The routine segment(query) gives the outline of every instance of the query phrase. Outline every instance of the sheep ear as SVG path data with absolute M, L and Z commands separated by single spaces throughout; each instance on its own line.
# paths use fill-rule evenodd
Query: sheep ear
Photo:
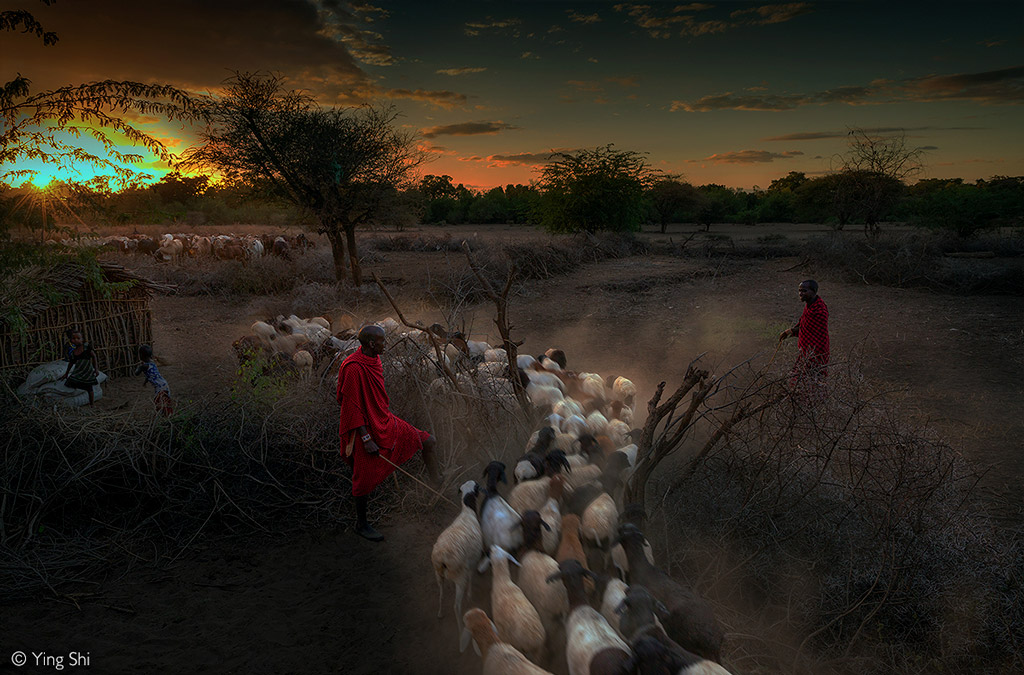
M 511 554 L 508 554 L 508 559 L 517 566 L 521 567 L 522 566 L 520 562 L 515 559 Z
M 491 565 L 491 561 L 489 556 L 484 556 L 478 564 L 477 569 L 478 573 L 482 573 L 486 572 Z
M 624 614 L 628 607 L 628 601 L 624 598 L 614 610 L 614 611 L 618 616 Z
M 472 638 L 471 632 L 468 627 L 463 627 L 460 638 L 460 653 L 464 653 L 470 642 Z
M 597 575 L 588 569 L 584 569 L 583 572 L 584 576 L 588 577 L 596 583 L 600 580 Z
M 655 605 L 655 609 L 658 614 L 664 619 L 668 618 L 670 614 L 667 608 L 661 601 L 657 601 Z
M 562 572 L 557 572 L 552 574 L 546 578 L 546 583 L 551 583 L 557 580 L 562 580 Z

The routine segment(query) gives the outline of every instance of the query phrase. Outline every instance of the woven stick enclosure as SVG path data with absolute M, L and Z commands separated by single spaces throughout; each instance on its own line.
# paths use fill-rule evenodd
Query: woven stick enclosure
M 64 291 L 73 291 L 73 296 L 54 303 L 46 300 L 41 293 L 29 293 L 18 303 L 26 325 L 12 326 L 0 321 L 0 378 L 11 381 L 26 376 L 36 365 L 64 358 L 68 342 L 65 332 L 69 327 L 81 330 L 86 341 L 92 343 L 99 369 L 111 377 L 130 375 L 138 362 L 137 349 L 140 344 L 152 344 L 153 338 L 150 301 L 153 290 L 170 290 L 160 285 L 132 274 L 120 266 L 102 262 L 100 266 L 106 283 L 133 281 L 128 289 L 103 294 L 90 283 L 83 268 L 73 263 L 63 264 L 49 270 L 35 270 L 33 277 Z

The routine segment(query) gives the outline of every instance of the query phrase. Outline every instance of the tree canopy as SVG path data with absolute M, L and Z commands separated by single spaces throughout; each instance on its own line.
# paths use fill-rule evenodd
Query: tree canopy
M 64 86 L 51 90 L 32 93 L 30 78 L 18 74 L 0 86 L 0 165 L 16 165 L 13 169 L 0 174 L 0 180 L 31 177 L 38 172 L 16 166 L 19 162 L 32 161 L 53 165 L 62 170 L 72 169 L 78 164 L 86 164 L 98 170 L 107 170 L 126 184 L 137 175 L 128 165 L 140 163 L 145 157 L 135 152 L 125 153 L 116 149 L 124 143 L 117 135 L 168 162 L 171 158 L 165 146 L 155 137 L 137 128 L 128 118 L 131 113 L 164 117 L 171 120 L 193 118 L 194 112 L 189 94 L 183 90 L 167 85 L 110 80 Z M 39 37 L 47 47 L 59 42 L 56 33 L 45 30 L 32 14 L 23 10 L 0 11 L 0 31 L 20 31 Z M 100 143 L 102 152 L 88 152 L 76 141 L 85 135 Z
M 662 173 L 650 166 L 642 152 L 617 150 L 610 144 L 593 150 L 585 149 L 570 153 L 553 153 L 553 160 L 542 169 L 538 186 L 543 193 L 537 207 L 537 216 L 540 223 L 552 232 L 568 232 L 609 230 L 616 231 L 631 231 L 639 229 L 647 214 L 645 192 Z
M 310 212 L 317 221 L 318 231 L 327 235 L 333 247 L 336 277 L 343 279 L 346 243 L 353 282 L 362 283 L 354 232 L 356 226 L 380 219 L 398 190 L 410 186 L 415 168 L 425 160 L 416 146 L 414 134 L 397 128 L 395 121 L 398 115 L 393 107 L 323 107 L 305 92 L 285 89 L 283 78 L 274 74 L 238 73 L 226 81 L 223 95 L 208 98 L 200 105 L 207 124 L 199 134 L 201 143 L 184 151 L 182 167 L 212 169 L 231 181 L 284 199 Z

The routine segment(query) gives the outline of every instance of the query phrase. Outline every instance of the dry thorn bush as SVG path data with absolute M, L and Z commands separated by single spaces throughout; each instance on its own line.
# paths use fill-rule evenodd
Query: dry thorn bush
M 1024 635 L 1020 588 L 1022 561 L 1019 543 L 993 523 L 977 489 L 979 471 L 926 428 L 910 424 L 899 395 L 875 390 L 852 364 L 833 365 L 825 387 L 799 392 L 732 429 L 727 438 L 690 471 L 680 470 L 657 481 L 661 516 L 673 524 L 668 563 L 718 602 L 730 631 L 729 649 L 744 672 L 845 673 L 898 673 L 969 671 L 1013 672 L 1020 668 Z

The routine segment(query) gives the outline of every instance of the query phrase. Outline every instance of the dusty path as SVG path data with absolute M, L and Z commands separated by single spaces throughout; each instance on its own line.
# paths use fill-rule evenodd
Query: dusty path
M 168 570 L 140 569 L 117 581 L 86 589 L 79 608 L 51 600 L 21 603 L 2 612 L 3 645 L 58 653 L 91 651 L 92 672 L 327 673 L 472 673 L 481 667 L 474 653 L 459 655 L 449 589 L 442 621 L 436 619 L 436 591 L 428 557 L 434 538 L 456 513 L 451 506 L 438 506 L 431 512 L 396 517 L 383 525 L 389 541 L 375 547 L 350 534 L 347 525 L 265 541 L 207 541 Z M 783 272 L 797 260 L 726 263 L 714 273 L 701 272 L 692 260 L 649 256 L 598 263 L 551 281 L 531 283 L 512 309 L 517 332 L 529 353 L 557 345 L 569 352 L 570 368 L 629 375 L 647 395 L 660 379 L 676 381 L 691 358 L 706 350 L 708 363 L 726 365 L 775 346 L 777 332 L 793 323 L 800 311 L 795 291 L 800 271 Z M 1024 319 L 1018 298 L 962 298 L 842 283 L 821 277 L 821 294 L 830 306 L 834 353 L 861 352 L 867 376 L 907 392 L 908 399 L 967 455 L 998 466 L 986 479 L 991 489 L 1011 492 L 1024 475 L 1019 439 L 1024 437 L 1024 393 Z M 170 297 L 154 302 L 158 352 L 170 361 L 164 372 L 180 398 L 198 396 L 227 386 L 235 369 L 229 344 L 272 307 L 266 303 Z M 389 275 L 403 278 L 402 293 L 413 293 L 425 268 L 437 274 L 444 258 L 439 254 L 388 254 Z M 149 396 L 140 386 L 113 383 L 107 405 L 135 405 Z M 488 307 L 480 307 L 471 321 L 479 332 L 492 332 Z M 475 602 L 489 608 L 485 582 L 476 587 Z M 788 342 L 778 358 L 791 359 L 796 345 Z

